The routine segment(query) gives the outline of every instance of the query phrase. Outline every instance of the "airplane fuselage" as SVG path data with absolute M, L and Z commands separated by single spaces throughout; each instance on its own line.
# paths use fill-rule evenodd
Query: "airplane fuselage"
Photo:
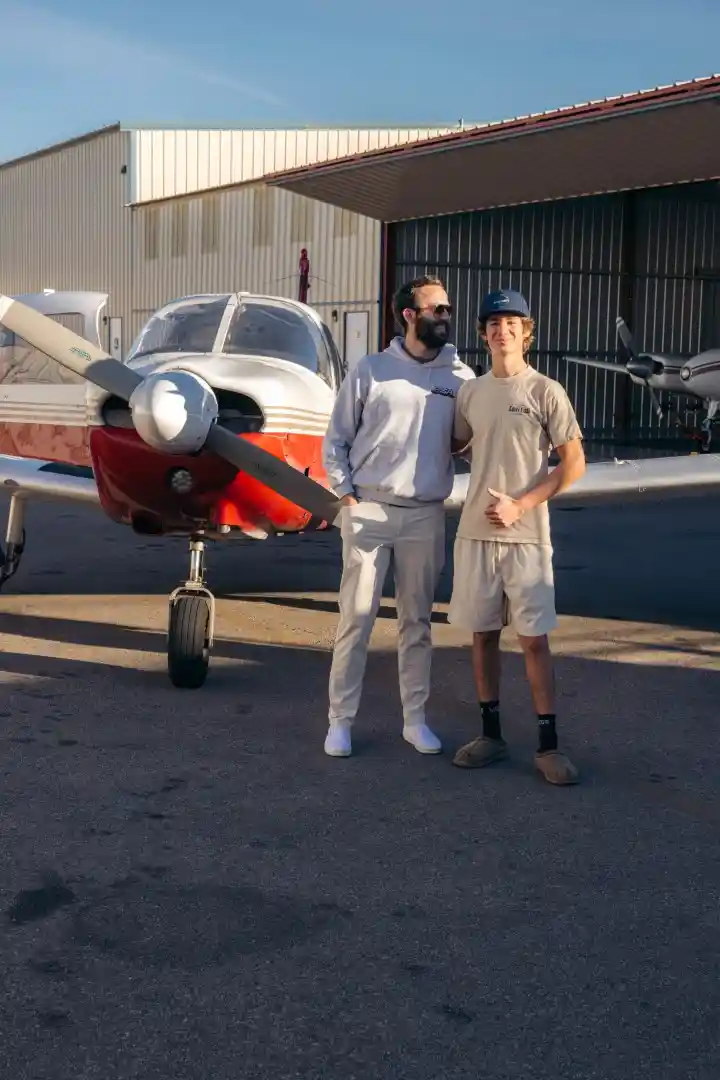
M 225 537 L 306 531 L 322 526 L 310 513 L 208 451 L 193 454 L 175 453 L 171 444 L 160 452 L 138 436 L 128 402 L 113 397 L 85 381 L 61 383 L 59 366 L 40 370 L 37 352 L 17 373 L 12 384 L 0 385 L 0 453 L 59 462 L 92 469 L 102 508 L 111 519 L 144 533 L 192 535 L 200 531 Z M 210 341 L 210 352 L 135 350 L 125 363 L 143 377 L 162 371 L 186 371 L 209 384 L 217 399 L 220 423 L 240 438 L 247 439 L 326 486 L 322 460 L 322 442 L 340 382 L 324 355 L 321 324 L 304 308 L 305 326 L 294 313 L 298 306 L 269 300 L 258 317 L 270 321 L 270 331 L 260 322 L 260 334 L 252 323 L 247 332 L 251 350 L 271 337 L 274 319 L 279 319 L 278 346 L 297 346 L 297 360 L 228 347 L 227 326 L 236 303 L 232 298 Z M 206 310 L 224 306 L 222 297 L 208 299 Z

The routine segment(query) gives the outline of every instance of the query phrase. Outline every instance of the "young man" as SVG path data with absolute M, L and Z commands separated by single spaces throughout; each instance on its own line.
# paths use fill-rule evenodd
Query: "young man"
M 471 369 L 459 361 L 455 347 L 449 343 L 451 306 L 441 280 L 426 275 L 403 285 L 394 298 L 394 314 L 403 331 L 384 351 L 364 357 L 343 380 L 324 442 L 324 467 L 334 491 L 344 500 L 341 515 L 343 571 L 339 594 L 340 615 L 329 681 L 329 726 L 324 748 L 330 756 L 345 757 L 351 754 L 351 729 L 360 701 L 369 644 L 391 555 L 394 561 L 399 642 L 398 647 L 399 682 L 404 718 L 403 737 L 420 753 L 439 753 L 442 744 L 426 723 L 425 707 L 429 694 L 431 657 L 431 615 L 436 585 L 445 560 L 445 500 L 453 489 L 454 469 L 451 455 L 455 397 L 464 381 L 475 377 Z
M 563 785 L 578 782 L 578 770 L 557 747 L 553 667 L 547 634 L 557 626 L 548 500 L 580 478 L 585 470 L 582 434 L 569 398 L 560 384 L 531 368 L 526 357 L 534 336 L 534 322 L 525 298 L 514 290 L 490 293 L 482 303 L 478 323 L 479 334 L 491 356 L 491 370 L 460 390 L 456 403 L 455 446 L 470 449 L 471 469 L 468 496 L 460 519 L 454 550 L 454 583 L 448 621 L 473 631 L 473 668 L 482 717 L 482 734 L 457 752 L 453 764 L 468 768 L 484 766 L 508 755 L 500 724 L 500 636 L 502 627 L 512 621 L 519 637 L 540 731 L 535 766 L 550 783 Z M 548 472 L 548 451 L 553 445 L 560 459 L 559 466 Z

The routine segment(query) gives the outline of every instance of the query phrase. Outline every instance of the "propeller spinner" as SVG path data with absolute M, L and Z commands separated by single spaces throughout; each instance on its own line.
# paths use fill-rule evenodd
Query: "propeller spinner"
M 136 372 L 70 330 L 18 301 L 0 294 L 0 323 L 69 370 L 109 393 L 129 403 L 141 401 L 153 396 L 138 389 L 155 378 L 151 374 L 146 381 Z M 206 408 L 208 423 L 204 445 L 197 448 L 210 451 L 324 521 L 333 524 L 340 510 L 340 501 L 336 495 L 280 459 L 235 434 L 218 422 L 215 408 Z M 133 423 L 141 438 L 148 424 L 141 421 L 137 426 Z M 173 372 L 164 372 L 163 377 L 172 381 Z

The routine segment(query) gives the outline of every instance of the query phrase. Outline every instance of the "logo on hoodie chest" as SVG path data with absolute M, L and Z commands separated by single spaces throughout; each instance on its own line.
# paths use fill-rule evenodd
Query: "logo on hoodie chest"
M 431 391 L 432 394 L 440 395 L 446 397 L 455 398 L 455 390 L 450 387 L 436 386 L 432 386 Z

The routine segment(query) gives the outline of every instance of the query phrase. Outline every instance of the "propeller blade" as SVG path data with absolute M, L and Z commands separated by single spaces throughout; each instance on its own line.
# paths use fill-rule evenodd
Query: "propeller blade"
M 205 447 L 297 505 L 307 510 L 315 516 L 332 524 L 340 511 L 340 500 L 335 494 L 279 458 L 233 433 L 222 425 L 217 424 L 210 428 Z
M 126 401 L 142 380 L 138 374 L 72 331 L 19 301 L 0 294 L 0 323 L 66 368 L 108 392 Z
M 645 386 L 649 393 L 652 401 L 654 405 L 656 414 L 658 419 L 662 419 L 664 415 L 664 412 L 659 400 L 650 384 L 646 380 Z
M 619 315 L 616 319 L 616 330 L 629 354 L 633 359 L 637 360 L 639 356 L 634 346 L 632 335 L 623 318 Z
M 610 361 L 604 361 L 567 355 L 563 359 L 571 362 L 613 372 L 613 373 L 628 374 L 626 367 Z
M 132 393 L 143 380 L 139 374 L 70 330 L 24 304 L 0 293 L 0 323 L 63 366 L 109 393 L 128 401 Z M 332 524 L 340 511 L 340 501 L 336 495 L 281 459 L 216 424 L 211 427 L 204 447 L 317 517 Z

